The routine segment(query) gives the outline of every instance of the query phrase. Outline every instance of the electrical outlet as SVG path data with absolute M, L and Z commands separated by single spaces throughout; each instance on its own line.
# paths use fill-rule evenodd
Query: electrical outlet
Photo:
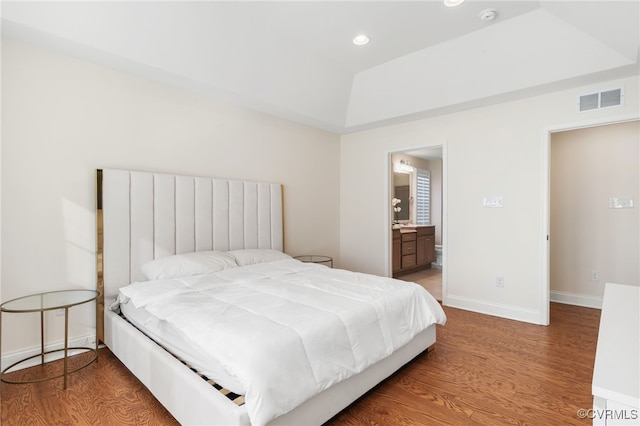
M 502 276 L 496 276 L 496 287 L 503 288 L 504 286 L 504 277 Z
M 599 274 L 599 272 L 597 271 L 591 271 L 591 282 L 595 283 L 600 281 Z

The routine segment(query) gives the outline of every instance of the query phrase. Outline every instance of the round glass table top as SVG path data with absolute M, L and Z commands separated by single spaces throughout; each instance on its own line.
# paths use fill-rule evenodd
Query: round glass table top
M 0 305 L 0 310 L 4 312 L 36 312 L 64 308 L 92 301 L 98 297 L 99 292 L 95 290 L 61 290 L 57 291 L 35 294 L 18 298 L 5 302 Z
M 317 263 L 328 262 L 332 261 L 332 258 L 328 256 L 320 255 L 302 255 L 298 256 L 295 256 L 295 259 L 297 259 L 303 262 L 310 262 Z
M 308 262 L 312 263 L 328 265 L 333 269 L 333 258 L 329 256 L 319 255 L 301 255 L 299 256 L 295 256 L 294 258 L 303 262 Z

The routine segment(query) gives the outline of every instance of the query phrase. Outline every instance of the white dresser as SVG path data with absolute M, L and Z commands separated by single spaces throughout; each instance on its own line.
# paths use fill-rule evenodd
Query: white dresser
M 592 392 L 594 396 L 594 407 L 589 416 L 593 418 L 593 425 L 640 425 L 640 287 L 620 284 L 606 283 L 602 307 L 592 385 Z

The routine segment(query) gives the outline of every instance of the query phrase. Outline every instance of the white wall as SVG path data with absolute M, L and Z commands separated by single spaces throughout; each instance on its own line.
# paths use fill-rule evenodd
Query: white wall
M 444 144 L 443 170 L 445 182 L 444 231 L 444 267 L 446 271 L 445 304 L 536 323 L 546 323 L 546 311 L 543 294 L 548 282 L 544 265 L 546 261 L 546 226 L 548 193 L 546 188 L 549 130 L 639 116 L 638 77 L 561 92 L 352 134 L 341 137 L 341 224 L 340 247 L 343 267 L 383 275 L 389 274 L 388 179 L 388 153 Z M 579 95 L 624 84 L 626 96 L 624 106 L 581 113 L 577 112 L 576 101 Z M 500 195 L 504 197 L 504 209 L 482 208 L 482 197 Z M 504 288 L 496 288 L 495 283 L 497 275 L 504 276 Z
M 601 307 L 605 281 L 640 286 L 639 247 L 640 218 L 638 204 L 640 196 L 640 121 L 622 123 L 554 133 L 551 138 L 550 285 L 553 299 L 589 306 Z M 631 197 L 636 205 L 631 209 L 609 209 L 609 197 Z M 592 281 L 591 272 L 597 272 L 598 278 Z
M 122 168 L 283 183 L 285 195 L 285 250 L 291 254 L 326 254 L 339 259 L 339 139 L 336 135 L 237 107 L 215 102 L 203 97 L 3 38 L 2 43 L 2 254 L 2 301 L 32 293 L 68 288 L 95 288 L 95 168 Z M 4 314 L 2 320 L 2 354 L 38 346 L 39 321 L 36 314 Z M 93 334 L 94 313 L 87 305 L 71 309 L 70 337 Z M 62 318 L 51 314 L 47 319 L 47 341 L 62 341 Z

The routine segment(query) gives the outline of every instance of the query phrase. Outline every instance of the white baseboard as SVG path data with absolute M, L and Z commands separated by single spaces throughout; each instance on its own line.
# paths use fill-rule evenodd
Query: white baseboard
M 2 356 L 0 360 L 0 369 L 3 370 L 10 365 L 26 358 L 40 354 L 40 346 L 17 352 L 10 353 Z M 93 334 L 86 336 L 80 337 L 69 340 L 68 347 L 82 347 L 95 348 L 96 336 Z M 18 365 L 10 370 L 15 371 L 33 366 L 40 363 L 40 357 L 35 357 Z M 45 355 L 45 362 L 52 361 L 63 358 L 64 351 L 60 351 Z M 64 349 L 64 342 L 53 343 L 45 346 L 45 352 L 60 349 Z M 69 350 L 69 356 L 83 352 Z
M 573 305 L 585 307 L 601 309 L 602 307 L 602 298 L 577 294 L 562 292 L 550 291 L 550 301 L 560 303 Z
M 472 299 L 448 294 L 444 305 L 453 307 L 489 315 L 526 322 L 536 324 L 546 325 L 541 320 L 541 313 L 535 310 L 530 310 L 515 306 L 490 303 L 485 301 Z

